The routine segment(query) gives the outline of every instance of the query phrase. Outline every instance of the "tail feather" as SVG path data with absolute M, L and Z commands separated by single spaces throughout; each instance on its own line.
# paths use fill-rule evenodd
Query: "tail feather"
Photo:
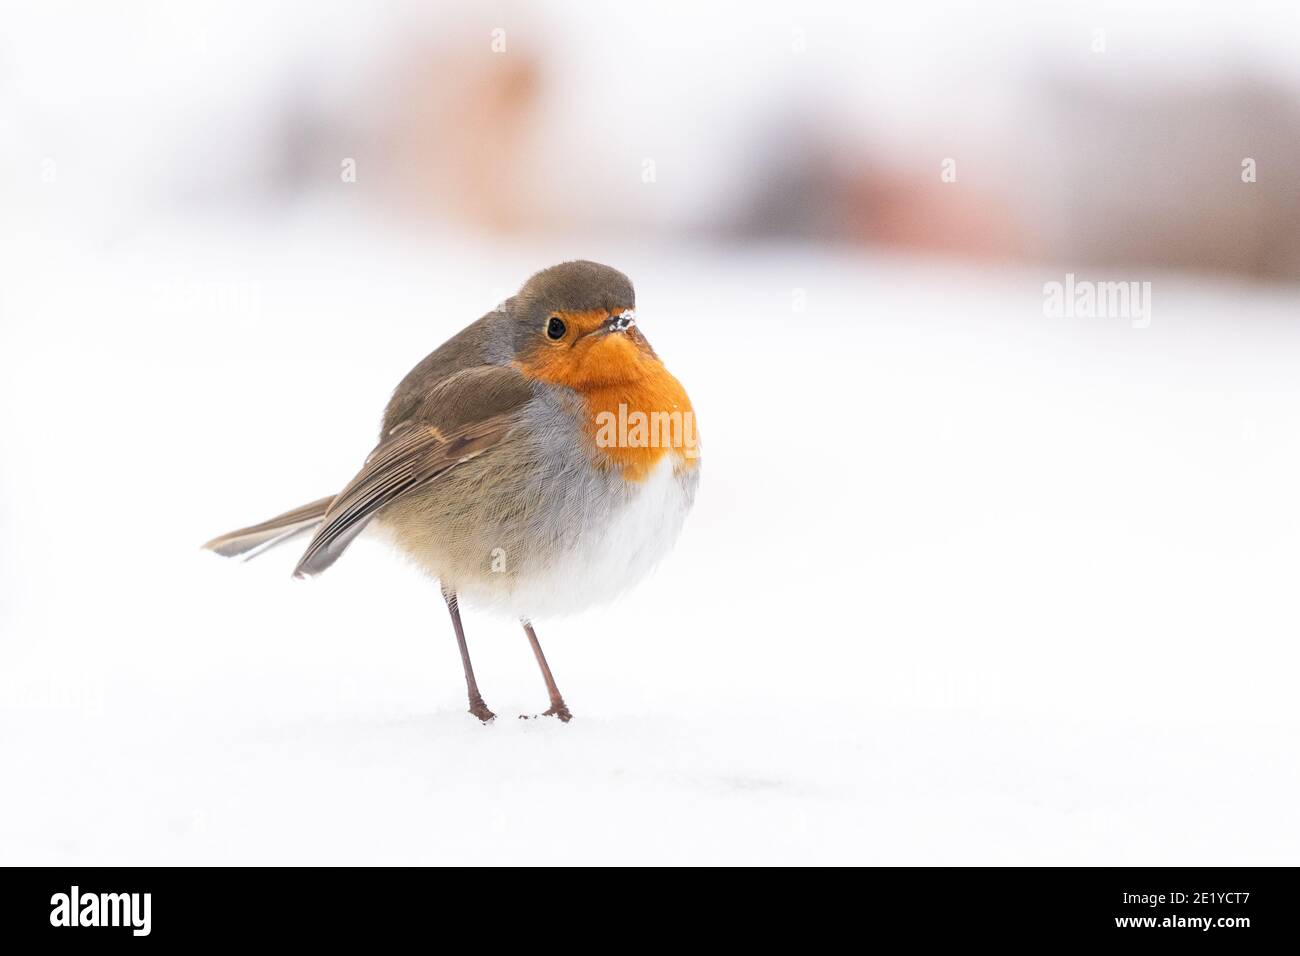
M 221 535 L 204 544 L 203 547 L 228 557 L 271 548 L 301 534 L 314 529 L 322 520 L 334 496 L 329 496 L 284 513 L 261 523 Z M 249 554 L 250 559 L 257 554 Z

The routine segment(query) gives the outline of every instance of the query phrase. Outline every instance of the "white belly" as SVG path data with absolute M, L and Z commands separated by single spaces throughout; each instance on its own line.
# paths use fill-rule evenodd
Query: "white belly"
M 684 477 L 674 472 L 674 455 L 665 455 L 655 469 L 636 487 L 636 492 L 613 511 L 592 515 L 592 524 L 583 530 L 572 547 L 552 557 L 542 569 L 513 577 L 508 583 L 500 575 L 462 584 L 462 596 L 472 604 L 532 620 L 575 613 L 591 606 L 609 602 L 647 575 L 673 546 L 692 503 L 697 476 L 694 472 Z

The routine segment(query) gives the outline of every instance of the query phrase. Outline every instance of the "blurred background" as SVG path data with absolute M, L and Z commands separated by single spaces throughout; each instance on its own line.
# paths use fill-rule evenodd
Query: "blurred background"
M 798 242 L 946 254 L 987 262 L 1063 260 L 1075 265 L 1162 266 L 1272 279 L 1296 276 L 1297 89 L 1296 21 L 1286 4 L 1054 3 L 1000 0 L 978 5 L 930 0 L 887 12 L 830 2 L 760 2 L 739 15 L 724 4 L 667 3 L 656 7 L 553 3 L 271 3 L 234 11 L 221 4 L 133 3 L 112 12 L 76 3 L 6 4 L 3 48 L 4 195 L 7 205 L 100 219 L 102 236 L 122 241 L 148 212 L 202 217 L 221 212 L 281 220 L 309 203 L 329 202 L 428 232 L 504 236 L 635 233 L 639 241 Z M 1250 188 L 1242 188 L 1245 159 L 1258 169 Z
M 495 862 L 1294 863 L 1300 846 L 1297 715 L 1300 440 L 1300 18 L 1276 2 L 834 2 L 20 3 L 0 1 L 0 758 L 15 783 L 0 794 L 0 863 Z M 388 391 L 416 361 L 545 266 L 577 256 L 614 264 L 637 283 L 640 325 L 693 397 L 705 445 L 703 487 L 681 543 L 656 575 L 616 606 L 538 628 L 577 720 L 569 728 L 506 720 L 485 731 L 463 714 L 460 669 L 435 588 L 381 547 L 363 541 L 320 582 L 290 582 L 288 550 L 244 566 L 197 551 L 199 542 L 341 487 L 372 447 Z M 501 714 L 537 710 L 544 698 L 515 624 L 471 615 L 466 623 L 487 702 Z M 1144 315 L 1051 309 L 1048 289 L 1076 281 L 1146 287 Z

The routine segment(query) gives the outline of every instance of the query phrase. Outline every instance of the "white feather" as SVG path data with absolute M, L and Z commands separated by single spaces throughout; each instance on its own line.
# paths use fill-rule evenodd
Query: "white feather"
M 573 546 L 549 562 L 543 570 L 510 578 L 491 576 L 461 585 L 461 597 L 472 605 L 533 620 L 570 614 L 610 601 L 646 576 L 671 548 L 679 534 L 693 499 L 695 476 L 683 477 L 675 472 L 676 455 L 665 455 L 628 500 L 604 522 L 578 536 Z

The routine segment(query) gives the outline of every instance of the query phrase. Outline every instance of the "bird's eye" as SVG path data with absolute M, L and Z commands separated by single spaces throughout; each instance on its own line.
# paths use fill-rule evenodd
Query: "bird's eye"
M 565 322 L 557 316 L 551 316 L 546 327 L 546 332 L 549 338 L 553 340 L 559 340 L 563 338 L 567 330 Z

